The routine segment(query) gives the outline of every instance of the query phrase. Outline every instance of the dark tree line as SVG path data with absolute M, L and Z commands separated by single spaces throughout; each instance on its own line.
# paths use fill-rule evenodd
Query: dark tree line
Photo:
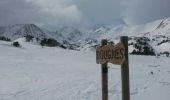
M 132 54 L 139 55 L 153 55 L 154 57 L 155 53 L 152 48 L 151 51 L 148 47 L 144 47 L 143 51 L 138 50 L 134 50 L 130 53 Z
M 164 56 L 169 57 L 170 56 L 170 52 L 166 51 L 164 52 L 160 52 L 160 55 L 166 55 Z
M 3 36 L 0 36 L 0 40 L 6 41 L 10 41 L 12 40 Z
M 44 38 L 45 39 L 42 39 L 40 43 L 42 47 L 43 46 L 47 46 L 52 47 L 60 45 L 58 44 L 60 43 L 56 40 L 52 39 L 48 39 Z
M 137 37 L 135 38 L 136 42 L 136 43 L 131 42 L 133 43 L 129 43 L 129 45 L 133 45 L 134 49 L 135 48 L 131 53 L 131 54 L 140 55 L 153 55 L 154 57 L 155 54 L 154 49 L 150 46 L 148 42 L 150 41 L 150 39 L 146 37 Z
M 49 39 L 45 38 L 40 41 L 40 45 L 43 46 L 53 47 L 58 46 L 64 49 L 66 49 L 66 47 L 58 42 L 57 40 L 50 38 Z
M 30 42 L 33 41 L 34 37 L 38 43 L 39 42 L 41 46 L 45 46 L 52 47 L 58 46 L 65 49 L 67 48 L 65 46 L 60 44 L 57 40 L 50 38 L 45 38 L 41 39 L 37 37 L 36 39 L 35 37 L 30 35 L 26 35 L 25 38 L 26 38 L 26 42 Z
M 156 45 L 160 45 L 167 42 L 170 42 L 170 40 L 164 40 L 159 43 Z

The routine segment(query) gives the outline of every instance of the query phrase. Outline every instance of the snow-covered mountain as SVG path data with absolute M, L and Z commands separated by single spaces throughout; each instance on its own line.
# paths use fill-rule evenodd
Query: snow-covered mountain
M 95 50 L 96 45 L 99 45 L 101 40 L 103 39 L 107 39 L 110 41 L 118 42 L 120 38 L 120 36 L 129 36 L 129 41 L 130 51 L 128 52 L 132 53 L 135 50 L 139 51 L 139 48 L 135 45 L 141 45 L 140 43 L 148 44 L 146 45 L 157 54 L 163 53 L 166 52 L 170 52 L 169 47 L 168 49 L 166 48 L 170 46 L 170 16 L 169 18 L 157 20 L 152 22 L 140 25 L 131 26 L 125 25 L 119 25 L 115 27 L 110 27 L 102 26 L 94 30 L 89 30 L 85 32 L 73 27 L 68 27 L 66 26 L 56 30 L 55 32 L 51 32 L 47 30 L 39 28 L 39 27 L 33 24 L 25 24 L 13 25 L 5 27 L 0 27 L 0 36 L 4 36 L 11 39 L 12 40 L 23 37 L 27 35 L 30 35 L 34 37 L 43 38 L 52 38 L 56 40 L 62 44 L 64 46 L 70 49 L 87 51 L 91 50 Z M 140 47 L 140 51 L 143 52 L 143 48 L 147 46 L 142 46 Z M 141 42 L 144 40 L 146 42 Z
M 23 37 L 27 35 L 29 35 L 40 38 L 49 37 L 49 34 L 46 33 L 37 26 L 34 24 L 16 24 L 18 25 L 14 25 L 8 26 L 0 27 L 0 36 L 5 36 L 6 38 L 10 38 L 11 40 L 15 40 L 15 39 Z
M 144 51 L 143 48 L 147 47 L 148 47 L 156 53 L 155 54 L 165 53 L 163 52 L 169 52 L 170 54 L 170 49 L 168 49 L 166 48 L 170 46 L 170 17 L 166 19 L 164 19 L 156 20 L 156 21 L 148 23 L 141 25 L 132 26 L 122 25 L 117 26 L 112 28 L 102 27 L 99 28 L 90 33 L 90 36 L 87 38 L 82 47 L 82 50 L 89 50 L 89 48 L 95 48 L 96 45 L 99 45 L 101 40 L 103 39 L 107 39 L 110 41 L 118 42 L 120 38 L 120 36 L 129 36 L 129 43 L 131 46 L 129 53 L 132 53 L 133 50 L 136 50 L 136 46 L 138 48 L 136 45 L 143 45 L 143 46 L 139 47 L 142 48 L 141 51 L 142 52 Z M 144 43 L 145 45 L 142 44 L 139 43 Z M 147 44 L 147 46 L 146 45 Z
M 83 38 L 84 34 L 83 32 L 78 29 L 77 29 L 73 27 L 69 27 L 65 26 L 61 28 L 57 31 L 56 30 L 56 34 L 57 34 L 66 40 L 72 42 L 76 42 L 81 39 Z

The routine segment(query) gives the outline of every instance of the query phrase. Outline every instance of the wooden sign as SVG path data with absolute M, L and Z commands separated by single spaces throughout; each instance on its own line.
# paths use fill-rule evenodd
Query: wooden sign
M 120 41 L 118 44 L 114 45 L 108 45 L 102 46 L 98 46 L 96 52 L 96 60 L 97 64 L 102 64 L 110 62 L 110 63 L 114 64 L 118 64 L 119 65 L 123 63 L 121 62 L 123 62 L 125 58 L 124 54 L 125 50 L 124 46 Z
M 102 76 L 101 74 L 102 82 L 102 100 L 108 100 L 108 62 L 115 64 L 121 65 L 121 70 L 122 86 L 122 100 L 130 100 L 130 95 L 129 78 L 129 65 L 128 48 L 128 37 L 126 36 L 122 36 L 119 43 L 115 45 L 109 44 L 108 46 L 108 43 L 106 39 L 102 40 L 101 42 L 101 46 L 98 46 L 96 49 L 96 60 L 97 64 L 101 64 L 101 70 Z

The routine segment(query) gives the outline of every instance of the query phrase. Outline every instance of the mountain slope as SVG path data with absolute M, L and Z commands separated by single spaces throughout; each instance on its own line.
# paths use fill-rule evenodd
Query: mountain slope
M 48 37 L 48 34 L 43 32 L 39 27 L 33 24 L 16 24 L 18 25 L 13 25 L 4 27 L 0 27 L 0 32 L 1 32 L 0 36 L 4 36 L 11 39 L 11 40 L 15 40 L 15 39 L 23 37 L 27 35 L 29 35 L 40 38 Z
M 134 40 L 128 42 L 134 43 L 133 47 L 131 44 L 131 49 L 130 54 L 133 50 L 137 50 L 136 46 L 135 45 L 137 42 L 139 38 L 143 37 L 143 39 L 148 38 L 146 39 L 150 40 L 145 43 L 156 53 L 154 54 L 158 54 L 166 52 L 170 52 L 170 51 L 162 47 L 165 47 L 165 45 L 169 46 L 170 40 L 170 16 L 169 18 L 157 20 L 153 22 L 148 23 L 141 25 L 130 26 L 124 25 L 120 25 L 112 28 L 108 27 L 102 26 L 97 29 L 88 31 L 86 32 L 80 31 L 80 30 L 73 27 L 63 27 L 59 29 L 56 30 L 56 32 L 51 32 L 47 30 L 41 29 L 35 25 L 33 24 L 13 25 L 6 27 L 0 27 L 0 36 L 4 36 L 13 40 L 29 35 L 40 38 L 52 38 L 56 40 L 62 44 L 66 47 L 70 49 L 87 51 L 91 50 L 95 50 L 95 47 L 100 44 L 100 43 L 102 39 L 106 39 L 115 43 L 119 42 L 120 36 L 127 36 Z M 159 49 L 159 48 L 163 48 L 164 49 Z M 142 45 L 141 48 L 143 47 Z M 142 48 L 141 51 L 143 50 Z
M 169 46 L 170 42 L 170 17 L 166 19 L 164 19 L 156 20 L 156 21 L 141 25 L 132 26 L 120 25 L 112 28 L 102 27 L 91 32 L 90 35 L 83 44 L 80 49 L 85 50 L 89 50 L 89 48 L 95 48 L 97 44 L 98 45 L 99 45 L 101 40 L 104 39 L 106 39 L 110 41 L 114 41 L 116 44 L 119 40 L 121 35 L 122 36 L 127 36 L 133 40 L 128 42 L 131 42 L 129 43 L 134 45 L 132 47 L 131 45 L 131 49 L 129 52 L 131 53 L 132 51 L 137 49 L 135 45 L 137 45 L 137 41 L 139 41 L 140 38 L 144 40 L 145 40 L 146 37 L 148 41 L 144 42 L 148 45 L 146 46 L 141 46 L 141 52 L 143 49 L 143 47 L 148 47 L 155 52 L 155 55 L 158 54 L 165 52 L 169 52 L 170 54 L 170 50 L 165 47 L 168 46 Z M 143 44 L 139 44 L 138 42 L 138 45 L 142 45 Z M 162 48 L 163 49 L 158 49 L 158 48 Z M 160 46 L 163 45 L 165 46 Z
M 81 39 L 83 38 L 84 33 L 77 29 L 72 27 L 65 27 L 67 26 L 63 27 L 57 31 L 56 32 L 57 35 L 61 36 L 61 38 L 63 38 L 68 41 L 71 42 L 76 42 Z

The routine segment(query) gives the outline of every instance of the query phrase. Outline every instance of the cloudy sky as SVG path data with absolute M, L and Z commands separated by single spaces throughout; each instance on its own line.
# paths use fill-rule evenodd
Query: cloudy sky
M 125 24 L 132 25 L 142 24 L 159 19 L 164 18 L 170 17 L 170 0 L 0 0 L 0 24 L 1 26 L 14 24 L 18 24 L 33 23 L 39 25 L 43 25 L 51 27 L 66 26 L 84 27 L 87 28 L 95 27 L 103 25 L 113 26 L 121 24 Z

